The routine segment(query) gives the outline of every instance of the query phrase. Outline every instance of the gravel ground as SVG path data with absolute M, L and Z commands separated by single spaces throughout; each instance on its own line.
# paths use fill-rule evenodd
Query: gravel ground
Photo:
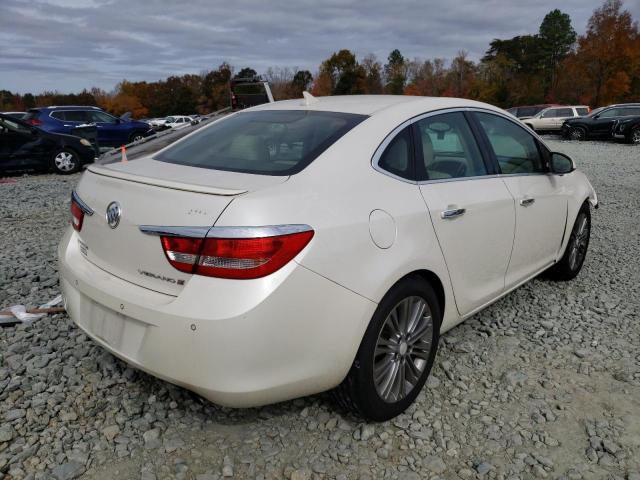
M 225 477 L 271 479 L 392 479 L 451 478 L 522 479 L 535 478 L 640 480 L 640 293 L 639 288 L 640 148 L 627 145 L 549 141 L 552 147 L 573 156 L 592 181 L 599 194 L 602 208 L 594 212 L 592 240 L 584 268 L 578 279 L 564 284 L 536 279 L 443 336 L 434 371 L 418 402 L 404 415 L 383 424 L 365 424 L 336 410 L 325 394 L 256 409 L 236 410 L 217 407 L 183 390 L 132 369 L 95 345 L 63 315 L 44 318 L 29 326 L 0 328 L 0 479 L 140 478 L 213 480 Z M 78 178 L 39 174 L 17 178 L 17 184 L 0 184 L 0 308 L 19 303 L 33 305 L 43 303 L 58 294 L 55 257 L 56 244 L 68 222 L 68 194 Z

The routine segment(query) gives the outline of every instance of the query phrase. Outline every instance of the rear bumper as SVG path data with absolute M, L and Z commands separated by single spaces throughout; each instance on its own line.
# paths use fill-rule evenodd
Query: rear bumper
M 86 260 L 79 250 L 75 233 L 70 227 L 58 247 L 61 285 L 68 314 L 84 332 L 103 347 L 133 366 L 163 379 L 191 390 L 216 403 L 234 407 L 247 407 L 277 402 L 330 389 L 340 383 L 349 369 L 376 304 L 292 262 L 274 274 L 258 280 L 225 280 L 193 276 L 178 297 L 158 293 L 112 276 Z

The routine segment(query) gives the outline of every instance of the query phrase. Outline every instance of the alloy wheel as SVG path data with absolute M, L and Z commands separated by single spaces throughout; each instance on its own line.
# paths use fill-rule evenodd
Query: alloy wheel
M 376 390 L 382 400 L 388 403 L 398 402 L 407 396 L 418 383 L 427 365 L 431 351 L 434 325 L 431 312 L 427 303 L 422 297 L 412 296 L 404 299 L 395 306 L 388 315 L 379 333 L 374 353 L 373 370 L 374 382 Z
M 571 131 L 570 136 L 572 140 L 583 140 L 584 138 L 584 133 L 582 129 L 578 128 L 575 128 Z
M 636 128 L 631 134 L 631 143 L 636 144 L 640 144 L 640 128 Z
M 137 142 L 141 141 L 144 137 L 142 135 L 138 134 L 132 137 L 132 142 Z
M 76 161 L 73 154 L 69 152 L 63 151 L 57 154 L 54 158 L 54 162 L 57 169 L 63 172 L 69 172 L 75 169 L 76 165 Z
M 569 265 L 572 270 L 575 270 L 582 262 L 586 254 L 589 236 L 588 216 L 582 213 L 578 220 L 577 227 L 573 235 L 569 260 Z

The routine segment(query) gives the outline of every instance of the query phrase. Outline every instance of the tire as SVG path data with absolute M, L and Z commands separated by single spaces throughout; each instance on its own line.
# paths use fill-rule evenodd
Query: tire
M 129 138 L 129 143 L 131 143 L 139 141 L 143 139 L 144 137 L 145 136 L 141 133 L 139 132 L 135 132 L 131 134 Z
M 572 140 L 582 141 L 587 139 L 587 137 L 586 130 L 582 127 L 573 127 L 569 132 L 569 138 Z
M 386 421 L 405 411 L 413 402 L 420 392 L 432 368 L 438 345 L 441 320 L 441 311 L 435 292 L 429 283 L 419 276 L 411 275 L 401 280 L 387 293 L 378 306 L 366 331 L 352 366 L 344 381 L 332 391 L 334 398 L 341 407 L 367 420 Z M 406 323 L 402 312 L 412 312 Z M 379 372 L 378 382 L 374 378 L 374 371 Z M 425 312 L 415 320 L 417 311 Z M 412 332 L 416 335 L 412 340 Z
M 78 172 L 81 168 L 82 164 L 80 158 L 76 152 L 68 148 L 64 148 L 56 151 L 53 155 L 51 161 L 51 167 L 54 172 L 65 175 Z
M 628 143 L 636 145 L 640 145 L 640 127 L 637 127 L 631 131 L 628 138 Z
M 554 266 L 549 269 L 549 277 L 554 280 L 561 281 L 566 281 L 571 280 L 577 276 L 580 271 L 585 260 L 590 238 L 591 220 L 589 204 L 585 203 L 581 208 L 574 223 L 564 255 Z

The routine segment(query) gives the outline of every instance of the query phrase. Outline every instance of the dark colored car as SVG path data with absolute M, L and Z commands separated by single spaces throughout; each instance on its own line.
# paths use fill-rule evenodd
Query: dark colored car
M 596 109 L 586 116 L 566 120 L 561 127 L 561 133 L 564 138 L 569 138 L 573 140 L 584 140 L 592 138 L 608 139 L 612 138 L 614 126 L 628 117 L 640 116 L 640 103 L 624 104 L 612 105 Z
M 541 111 L 547 108 L 551 107 L 558 106 L 558 104 L 541 104 L 537 105 L 523 106 L 512 107 L 506 110 L 508 112 L 520 119 L 525 119 L 530 118 L 534 116 Z
M 259 77 L 250 77 L 246 78 L 235 78 L 230 81 L 231 103 L 231 108 L 234 110 L 242 109 L 266 103 L 274 102 L 274 100 L 269 84 Z
M 0 114 L 0 170 L 45 169 L 51 169 L 58 173 L 67 174 L 77 172 L 85 164 L 93 162 L 96 155 L 96 150 L 89 140 L 75 136 L 48 132 L 6 115 Z
M 640 114 L 632 117 L 626 117 L 617 121 L 613 128 L 613 137 L 620 140 L 623 140 L 630 144 L 640 145 Z
M 1 113 L 4 115 L 17 119 L 23 119 L 27 114 L 27 112 L 0 112 Z
M 149 124 L 133 120 L 126 116 L 118 118 L 96 107 L 84 106 L 50 106 L 30 109 L 24 120 L 31 125 L 50 132 L 66 134 L 72 134 L 74 129 L 80 125 L 95 124 L 98 133 L 97 138 L 98 144 L 102 147 L 109 147 L 118 146 L 139 140 L 154 133 Z

